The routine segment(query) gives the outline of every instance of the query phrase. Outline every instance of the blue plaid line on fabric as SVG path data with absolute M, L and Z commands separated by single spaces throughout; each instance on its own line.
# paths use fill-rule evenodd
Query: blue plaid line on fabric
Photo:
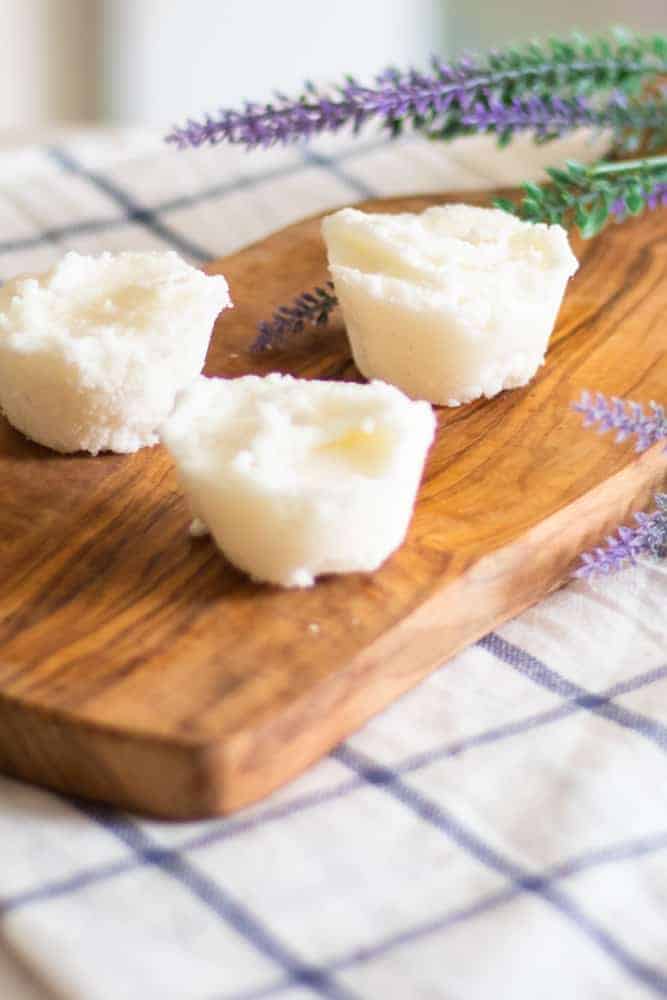
M 667 996 L 667 977 L 658 970 L 637 959 L 602 927 L 586 916 L 578 906 L 544 874 L 535 874 L 506 858 L 456 818 L 428 797 L 412 788 L 389 768 L 379 765 L 366 755 L 342 746 L 332 755 L 371 784 L 382 788 L 425 822 L 434 826 L 484 865 L 508 879 L 517 895 L 525 891 L 536 895 L 571 921 L 595 944 L 627 971 L 662 996 Z
M 92 219 L 45 229 L 34 235 L 0 241 L 0 255 L 37 248 L 45 243 L 56 243 L 71 236 L 104 233 L 133 222 L 146 226 L 162 241 L 202 262 L 210 260 L 213 255 L 187 240 L 171 226 L 167 227 L 160 221 L 163 216 L 232 194 L 297 174 L 306 166 L 320 166 L 325 168 L 361 197 L 369 198 L 375 195 L 366 184 L 343 168 L 345 161 L 362 157 L 387 145 L 388 140 L 384 138 L 357 144 L 332 157 L 310 151 L 306 152 L 295 162 L 251 174 L 243 174 L 231 180 L 204 187 L 190 194 L 162 200 L 150 209 L 143 207 L 99 171 L 90 171 L 77 161 L 70 152 L 59 147 L 49 147 L 44 151 L 54 164 L 64 171 L 82 177 L 114 200 L 124 213 L 116 218 Z M 155 228 L 155 222 L 159 223 L 159 232 Z
M 645 672 L 602 691 L 566 699 L 563 704 L 506 724 L 488 729 L 465 739 L 449 742 L 421 753 L 410 755 L 390 769 L 393 776 L 402 777 L 416 773 L 443 758 L 457 757 L 476 747 L 493 744 L 565 718 L 604 703 L 609 703 L 616 697 L 639 690 L 667 677 L 667 664 L 651 671 Z M 182 851 L 195 851 L 225 840 L 251 832 L 269 823 L 279 821 L 302 811 L 320 807 L 355 791 L 366 783 L 364 778 L 358 775 L 331 788 L 308 793 L 283 804 L 265 809 L 258 815 L 225 820 L 219 829 L 198 834 L 182 843 L 178 849 Z M 38 902 L 75 892 L 98 880 L 104 880 L 138 867 L 135 861 L 122 861 L 84 871 L 72 876 L 0 901 L 0 914 Z
M 302 159 L 305 164 L 317 166 L 326 169 L 328 173 L 340 180 L 362 198 L 369 199 L 376 197 L 376 193 L 371 186 L 359 178 L 351 174 L 342 167 L 340 158 L 334 158 L 305 149 L 302 153 Z
M 113 200 L 124 210 L 126 220 L 132 220 L 146 227 L 158 238 L 180 252 L 202 263 L 211 260 L 209 252 L 198 246 L 160 220 L 157 213 L 141 206 L 125 192 L 98 171 L 88 170 L 76 161 L 70 153 L 57 147 L 50 147 L 49 156 L 65 170 L 82 177 Z
M 266 171 L 253 177 L 243 176 L 234 180 L 203 188 L 192 194 L 165 200 L 159 203 L 149 211 L 138 206 L 131 208 L 135 203 L 114 184 L 112 189 L 122 197 L 113 199 L 124 209 L 124 214 L 114 219 L 93 219 L 44 230 L 33 236 L 0 241 L 0 253 L 10 253 L 38 247 L 45 243 L 55 243 L 70 236 L 106 232 L 133 222 L 145 224 L 148 216 L 157 217 L 245 189 L 250 189 L 261 183 L 290 175 L 301 169 L 301 164 L 297 163 Z M 63 170 L 70 172 L 75 171 L 78 175 L 91 180 L 91 174 L 72 158 L 71 154 L 50 146 L 47 152 L 53 162 Z M 168 233 L 163 229 L 159 236 L 160 240 L 165 240 L 175 249 L 182 243 L 171 227 Z M 198 247 L 202 259 L 210 259 L 210 254 Z M 109 182 L 105 177 L 103 190 L 109 195 Z M 98 171 L 95 176 L 102 178 Z
M 480 646 L 527 677 L 535 683 L 558 695 L 572 699 L 584 708 L 640 735 L 656 744 L 663 750 L 667 750 L 667 727 L 641 714 L 612 703 L 609 698 L 599 698 L 578 685 L 564 678 L 519 647 L 508 642 L 493 632 L 478 642 Z
M 331 979 L 335 973 L 372 960 L 408 942 L 440 932 L 506 904 L 526 893 L 533 893 L 568 919 L 610 958 L 659 996 L 667 996 L 667 976 L 634 956 L 610 934 L 587 917 L 554 883 L 590 868 L 626 860 L 667 848 L 667 832 L 579 855 L 537 874 L 510 862 L 421 793 L 407 786 L 402 779 L 444 756 L 456 756 L 475 746 L 505 739 L 580 711 L 594 712 L 599 706 L 610 704 L 611 698 L 646 686 L 667 676 L 667 666 L 647 672 L 595 695 L 575 685 L 577 693 L 568 697 L 569 682 L 542 662 L 493 635 L 487 648 L 505 662 L 525 656 L 529 658 L 532 673 L 552 692 L 568 700 L 562 706 L 409 758 L 391 769 L 344 745 L 331 755 L 354 773 L 355 777 L 328 790 L 307 795 L 249 818 L 227 820 L 216 830 L 203 832 L 173 848 L 159 847 L 128 821 L 116 818 L 112 811 L 74 803 L 88 816 L 131 848 L 135 857 L 78 873 L 70 877 L 0 901 L 0 914 L 84 890 L 87 886 L 147 865 L 155 866 L 177 882 L 284 969 L 285 975 L 265 989 L 233 995 L 235 1000 L 259 1000 L 301 983 L 328 997 L 345 994 L 323 991 L 340 989 Z M 385 790 L 423 821 L 435 826 L 478 860 L 510 880 L 510 885 L 477 901 L 323 965 L 303 964 L 268 933 L 246 907 L 241 907 L 213 880 L 201 874 L 183 855 L 341 798 L 368 783 Z M 642 735 L 644 717 L 635 732 Z
M 516 885 L 494 892 L 468 905 L 429 920 L 386 938 L 369 947 L 361 948 L 323 966 L 331 973 L 345 971 L 359 964 L 377 960 L 393 950 L 410 944 L 430 935 L 441 934 L 467 921 L 501 907 L 523 895 L 524 887 Z M 544 872 L 544 879 L 552 882 L 601 866 L 635 859 L 667 848 L 667 832 L 656 836 L 589 852 L 567 861 Z M 279 981 L 265 989 L 234 994 L 229 1000 L 262 1000 L 285 991 L 291 985 L 289 981 Z M 663 995 L 658 986 L 657 995 Z M 219 996 L 218 1000 L 228 1000 Z
M 79 809 L 126 845 L 137 857 L 138 865 L 152 865 L 179 884 L 267 958 L 272 960 L 286 971 L 290 985 L 306 986 L 318 995 L 336 1000 L 356 1000 L 353 992 L 336 984 L 326 970 L 302 963 L 296 955 L 262 924 L 259 918 L 217 883 L 200 872 L 195 865 L 183 857 L 181 851 L 164 849 L 156 845 L 130 821 L 115 817 L 109 810 L 97 810 L 79 803 Z

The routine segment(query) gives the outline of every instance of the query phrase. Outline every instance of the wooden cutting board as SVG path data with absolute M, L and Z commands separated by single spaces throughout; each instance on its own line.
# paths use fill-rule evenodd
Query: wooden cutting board
M 31 443 L 0 420 L 0 769 L 58 790 L 166 817 L 199 817 L 234 811 L 285 783 L 462 647 L 544 596 L 567 578 L 578 554 L 648 501 L 667 467 L 658 447 L 641 456 L 583 429 L 570 404 L 587 387 L 640 400 L 667 399 L 667 212 L 656 212 L 605 232 L 593 242 L 573 241 L 581 266 L 569 289 L 545 365 L 531 386 L 453 410 L 439 410 L 439 434 L 430 455 L 407 543 L 375 575 L 326 578 L 310 591 L 284 591 L 255 585 L 227 564 L 208 539 L 193 540 L 187 534 L 188 516 L 169 458 L 160 447 L 131 456 L 63 457 Z M 229 279 L 236 308 L 219 322 L 208 356 L 207 374 L 233 376 L 276 369 L 310 377 L 357 379 L 341 324 L 303 337 L 291 351 L 260 358 L 246 352 L 258 321 L 300 291 L 326 279 L 318 221 L 308 219 L 211 266 Z M 364 205 L 375 210 L 419 210 L 452 197 L 394 199 Z M 464 199 L 489 203 L 491 194 Z

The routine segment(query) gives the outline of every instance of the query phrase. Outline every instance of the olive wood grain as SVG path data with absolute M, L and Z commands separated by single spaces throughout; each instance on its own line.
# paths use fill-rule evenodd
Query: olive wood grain
M 406 544 L 375 574 L 326 578 L 307 591 L 284 591 L 255 585 L 227 564 L 208 539 L 193 540 L 187 534 L 188 514 L 170 460 L 159 446 L 130 456 L 62 457 L 31 443 L 0 420 L 0 767 L 6 772 L 55 789 L 166 817 L 198 817 L 234 811 L 289 780 L 462 647 L 535 602 L 566 579 L 578 554 L 647 501 L 664 476 L 667 463 L 657 447 L 643 456 L 583 429 L 570 405 L 585 386 L 642 400 L 667 397 L 665 317 L 667 309 L 667 212 L 656 212 L 574 245 L 582 267 L 571 282 L 544 367 L 529 387 L 437 415 L 440 423 Z M 207 374 L 233 376 L 276 369 L 310 377 L 357 379 L 339 317 L 330 328 L 300 337 L 289 350 L 258 357 L 247 352 L 257 323 L 281 303 L 327 277 L 318 220 L 306 220 L 210 266 L 228 277 L 236 308 L 220 320 L 209 352 Z M 366 203 L 367 208 L 411 211 L 454 198 L 441 196 Z M 443 734 L 447 728 L 448 705 L 442 706 Z M 491 194 L 464 199 L 488 203 Z

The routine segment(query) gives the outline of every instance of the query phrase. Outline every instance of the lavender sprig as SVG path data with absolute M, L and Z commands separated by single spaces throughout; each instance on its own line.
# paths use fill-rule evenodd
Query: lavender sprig
M 329 314 L 339 303 L 333 292 L 333 283 L 329 280 L 324 287 L 317 287 L 313 291 L 301 294 L 289 305 L 280 306 L 273 315 L 270 321 L 263 321 L 258 326 L 259 333 L 250 350 L 261 352 L 276 346 L 287 335 L 301 332 L 306 324 L 323 325 L 328 322 Z
M 657 510 L 651 514 L 639 513 L 634 515 L 636 527 L 622 526 L 615 536 L 608 537 L 605 544 L 582 556 L 582 563 L 575 573 L 577 577 L 590 578 L 596 575 L 607 575 L 629 564 L 636 564 L 640 556 L 650 555 L 657 558 L 667 556 L 667 494 L 660 493 L 655 496 Z M 649 403 L 650 414 L 639 403 L 613 398 L 609 399 L 601 393 L 592 394 L 585 392 L 573 408 L 584 415 L 584 427 L 596 426 L 600 433 L 615 431 L 615 441 L 620 442 L 636 437 L 636 451 L 643 451 L 661 441 L 667 441 L 667 418 L 664 407 L 654 402 Z
M 667 155 L 635 160 L 597 163 L 591 166 L 585 166 L 569 160 L 563 168 L 548 168 L 550 183 L 543 185 L 528 183 L 523 185 L 524 196 L 518 205 L 507 199 L 495 199 L 496 206 L 511 212 L 528 221 L 567 224 L 574 222 L 584 238 L 589 238 L 597 234 L 611 217 L 620 222 L 629 215 L 637 215 L 644 211 L 667 203 Z
M 663 100 L 641 102 L 628 100 L 625 94 L 619 92 L 612 95 L 606 104 L 596 105 L 579 96 L 567 100 L 558 96 L 517 98 L 509 102 L 493 97 L 474 105 L 462 114 L 461 122 L 477 131 L 494 132 L 503 140 L 519 131 L 532 131 L 537 142 L 548 141 L 580 127 L 592 127 L 613 130 L 617 147 L 625 148 L 667 133 L 667 102 Z
M 376 119 L 395 136 L 407 122 L 437 138 L 450 138 L 476 130 L 476 125 L 463 119 L 475 108 L 485 109 L 493 102 L 511 106 L 516 99 L 527 95 L 585 100 L 590 95 L 618 90 L 629 95 L 637 94 L 643 81 L 667 71 L 667 39 L 661 36 L 643 37 L 619 33 L 614 36 L 591 39 L 576 37 L 569 41 L 551 40 L 545 47 L 536 43 L 492 53 L 483 58 L 466 57 L 450 64 L 434 57 L 429 72 L 386 70 L 376 78 L 374 86 L 364 86 L 352 78 L 328 92 L 309 84 L 295 100 L 281 93 L 270 103 L 247 103 L 241 110 L 221 109 L 218 113 L 206 115 L 201 121 L 191 119 L 167 135 L 167 141 L 181 148 L 226 142 L 243 145 L 249 149 L 309 138 L 323 132 L 335 132 L 350 122 L 356 132 L 370 119 Z M 499 136 L 505 141 L 511 136 L 514 127 L 508 124 Z
M 616 397 L 608 398 L 600 392 L 593 395 L 585 391 L 579 401 L 572 406 L 578 412 L 584 415 L 584 427 L 596 427 L 599 433 L 605 433 L 611 430 L 615 431 L 615 441 L 619 443 L 633 436 L 636 438 L 636 451 L 642 452 L 662 440 L 667 440 L 667 418 L 664 407 L 654 402 L 649 403 L 650 413 L 647 414 L 641 404 L 631 401 L 625 401 Z
M 588 579 L 598 575 L 608 575 L 627 566 L 636 564 L 641 556 L 660 558 L 667 557 L 667 494 L 660 493 L 655 496 L 657 510 L 651 514 L 635 513 L 636 527 L 621 526 L 615 536 L 609 536 L 606 540 L 606 544 L 582 555 L 582 563 L 574 573 L 576 577 Z

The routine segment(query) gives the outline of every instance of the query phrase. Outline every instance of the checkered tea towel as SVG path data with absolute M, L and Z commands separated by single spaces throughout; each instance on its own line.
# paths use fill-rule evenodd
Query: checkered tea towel
M 80 1000 L 306 1000 L 317 996 L 349 1000 L 636 1000 L 667 995 L 667 568 L 654 563 L 597 584 L 574 583 L 460 654 L 301 778 L 258 806 L 225 820 L 172 826 L 61 798 L 0 778 L 0 997 L 4 1000 L 62 997 Z M 539 173 L 541 164 L 569 154 L 593 157 L 600 151 L 579 135 L 557 150 L 521 142 L 498 154 L 486 139 L 469 139 L 446 146 L 414 139 L 391 144 L 375 138 L 321 140 L 310 147 L 247 153 L 223 147 L 183 153 L 167 150 L 152 134 L 91 131 L 15 141 L 0 151 L 0 278 L 47 267 L 68 248 L 86 251 L 173 247 L 195 262 L 229 252 L 297 218 L 367 196 L 509 184 Z

